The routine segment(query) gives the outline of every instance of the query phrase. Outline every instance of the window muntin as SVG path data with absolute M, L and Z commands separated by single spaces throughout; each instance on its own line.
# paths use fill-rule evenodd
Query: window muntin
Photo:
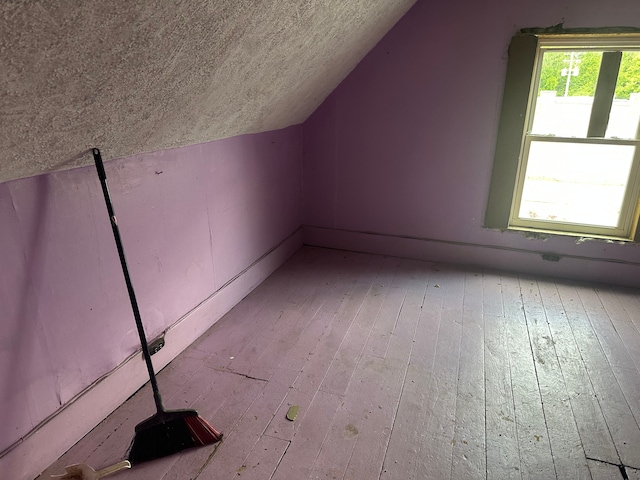
M 640 115 L 640 41 L 625 41 L 616 45 L 610 38 L 572 38 L 565 36 L 558 38 L 539 38 L 519 163 L 508 227 L 620 238 L 631 238 L 638 200 L 640 161 L 638 154 L 638 126 Z

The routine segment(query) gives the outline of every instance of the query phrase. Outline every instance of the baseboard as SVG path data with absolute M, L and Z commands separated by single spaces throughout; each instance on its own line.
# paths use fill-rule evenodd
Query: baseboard
M 304 243 L 308 245 L 430 261 L 479 267 L 514 272 L 521 272 L 552 277 L 640 288 L 640 264 L 608 258 L 599 258 L 574 255 L 563 255 L 557 259 L 551 257 L 543 258 L 544 252 L 490 245 L 479 245 L 461 242 L 399 236 L 368 232 L 362 232 L 311 226 L 304 226 Z
M 17 480 L 32 480 L 98 424 L 148 381 L 148 376 L 142 356 L 139 352 L 127 359 L 110 373 L 101 378 L 31 432 L 19 443 L 0 458 L 0 470 L 2 478 Z M 165 334 L 165 346 L 153 358 L 154 368 L 159 371 L 205 332 L 250 292 L 271 274 L 302 246 L 302 231 L 299 229 L 245 269 L 168 329 Z

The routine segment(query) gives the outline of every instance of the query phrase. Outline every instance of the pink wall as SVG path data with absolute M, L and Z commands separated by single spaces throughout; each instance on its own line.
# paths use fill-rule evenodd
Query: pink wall
M 303 126 L 110 161 L 105 166 L 148 337 L 156 336 L 305 222 L 311 243 L 402 255 L 488 265 L 637 284 L 640 248 L 595 242 L 576 245 L 574 239 L 527 240 L 519 234 L 490 231 L 482 228 L 510 36 L 523 27 L 552 25 L 565 19 L 565 27 L 623 25 L 640 17 L 640 4 L 635 0 L 594 1 L 510 0 L 430 2 L 419 0 L 413 8 L 344 81 Z M 89 167 L 0 184 L 0 326 L 0 453 L 135 351 L 139 345 L 95 169 Z M 537 251 L 572 256 L 555 264 L 540 260 Z
M 0 347 L 0 453 L 101 376 L 113 369 L 140 347 L 98 178 L 92 166 L 0 184 L 0 324 L 2 328 Z M 262 255 L 294 232 L 301 225 L 302 182 L 300 125 L 283 130 L 240 137 L 106 162 L 105 167 L 133 282 L 149 339 L 162 332 Z
M 525 239 L 520 233 L 489 231 L 483 227 L 510 38 L 521 28 L 553 25 L 565 20 L 565 28 L 626 25 L 640 17 L 640 4 L 635 0 L 613 0 L 604 9 L 599 1 L 513 0 L 431 2 L 419 0 L 412 9 L 365 58 L 304 125 L 305 218 L 307 242 L 320 245 L 491 266 L 597 280 L 640 285 L 640 248 L 593 241 L 576 246 L 575 238 L 557 237 L 545 241 Z M 557 264 L 543 261 L 541 251 L 565 255 Z M 360 232 L 380 233 L 375 241 Z M 409 242 L 398 241 L 402 237 L 412 237 Z

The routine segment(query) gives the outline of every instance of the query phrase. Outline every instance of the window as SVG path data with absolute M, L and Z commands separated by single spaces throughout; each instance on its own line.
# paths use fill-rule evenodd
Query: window
M 640 117 L 640 35 L 624 34 L 597 35 L 593 34 L 543 34 L 520 34 L 512 40 L 509 52 L 509 63 L 487 213 L 485 225 L 491 227 L 633 240 L 637 224 L 640 189 Z

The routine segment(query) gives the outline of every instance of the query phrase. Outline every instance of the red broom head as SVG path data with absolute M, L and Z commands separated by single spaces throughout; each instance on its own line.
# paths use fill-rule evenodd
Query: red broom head
M 222 439 L 222 434 L 214 428 L 205 420 L 199 416 L 195 410 L 175 410 L 173 411 L 163 411 L 158 413 L 137 425 L 135 429 L 136 433 L 129 452 L 128 459 L 132 464 L 136 464 L 174 454 L 186 449 L 215 443 Z
M 197 446 L 202 446 L 215 443 L 221 440 L 223 434 L 217 430 L 212 426 L 203 418 L 199 416 L 190 416 L 184 418 L 189 428 L 192 437 Z

